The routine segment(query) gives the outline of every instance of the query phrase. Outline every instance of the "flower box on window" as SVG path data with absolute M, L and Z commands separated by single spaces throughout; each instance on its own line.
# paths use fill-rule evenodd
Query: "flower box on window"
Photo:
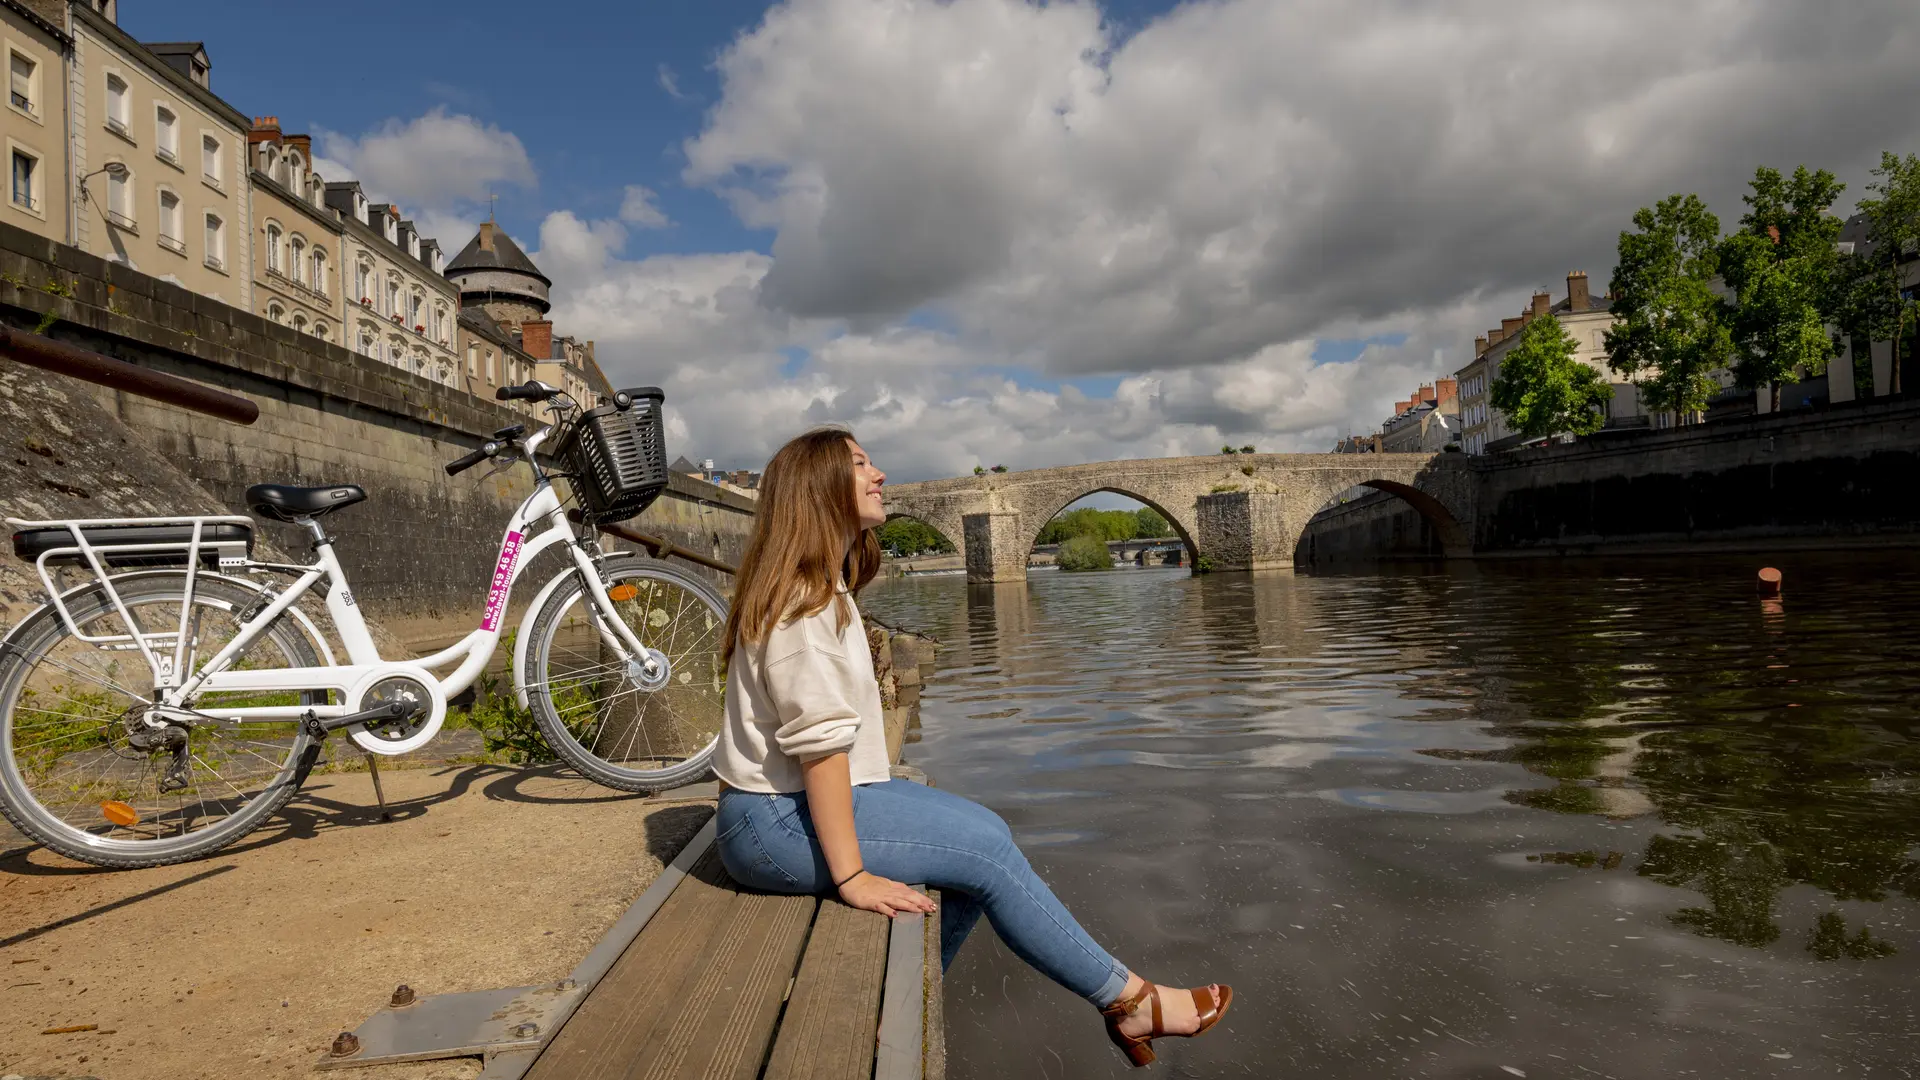
M 371 307 L 371 299 L 368 297 L 362 297 L 360 300 L 363 306 Z
M 424 334 L 425 328 L 424 324 L 416 324 L 414 327 L 415 333 Z

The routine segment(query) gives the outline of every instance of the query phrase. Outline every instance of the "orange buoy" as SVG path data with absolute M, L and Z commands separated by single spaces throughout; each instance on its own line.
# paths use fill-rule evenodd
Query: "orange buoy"
M 141 820 L 138 811 L 128 804 L 120 801 L 108 801 L 100 804 L 100 809 L 104 818 L 113 824 L 121 826 L 131 826 L 136 824 Z
M 1757 589 L 1760 595 L 1764 597 L 1778 596 L 1781 592 L 1782 584 L 1782 576 L 1780 570 L 1770 567 L 1760 569 L 1757 578 Z

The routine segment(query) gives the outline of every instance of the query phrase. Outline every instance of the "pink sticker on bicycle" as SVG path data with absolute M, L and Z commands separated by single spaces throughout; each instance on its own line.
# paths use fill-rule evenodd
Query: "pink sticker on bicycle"
M 523 537 L 519 532 L 509 530 L 500 551 L 480 629 L 486 632 L 494 632 L 499 626 L 510 589 L 514 569 L 521 549 Z

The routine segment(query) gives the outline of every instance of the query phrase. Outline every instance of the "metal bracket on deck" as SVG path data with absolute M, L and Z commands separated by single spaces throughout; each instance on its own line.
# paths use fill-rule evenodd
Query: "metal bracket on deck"
M 556 983 L 429 996 L 378 1011 L 351 1033 L 342 1033 L 332 1051 L 316 1062 L 315 1068 L 332 1069 L 478 1055 L 489 1063 L 481 1075 L 488 1080 L 516 1080 L 607 972 L 715 840 L 715 822 L 711 817 L 672 861 L 623 914 L 567 978 Z

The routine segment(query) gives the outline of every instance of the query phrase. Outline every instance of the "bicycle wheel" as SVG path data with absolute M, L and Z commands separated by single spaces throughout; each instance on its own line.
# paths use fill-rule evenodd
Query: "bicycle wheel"
M 711 755 L 723 721 L 725 681 L 720 662 L 720 641 L 727 615 L 726 602 L 712 585 L 692 573 L 665 562 L 622 559 L 610 563 L 604 579 L 617 614 L 660 664 L 653 675 L 607 648 L 588 616 L 590 600 L 577 571 L 548 598 L 532 625 L 521 676 L 535 720 L 554 752 L 588 778 L 619 790 L 649 792 L 696 782 L 709 776 Z
M 148 724 L 153 679 L 145 659 L 131 642 L 93 644 L 74 637 L 51 606 L 30 615 L 0 648 L 0 810 L 23 834 L 70 858 L 112 868 L 149 867 L 193 859 L 215 852 L 250 832 L 291 798 L 312 766 L 320 745 L 295 722 L 232 724 L 193 720 Z M 187 622 L 187 671 L 197 670 L 229 643 L 258 594 L 229 581 L 199 577 Z M 170 656 L 180 633 L 184 574 L 164 573 L 115 579 L 115 588 L 156 651 Z M 315 667 L 321 662 L 311 640 L 293 619 L 280 617 L 229 668 Z M 88 636 L 124 635 L 127 628 L 103 588 L 97 585 L 65 601 L 76 625 Z M 186 704 L 193 709 L 326 702 L 325 690 L 204 694 Z

